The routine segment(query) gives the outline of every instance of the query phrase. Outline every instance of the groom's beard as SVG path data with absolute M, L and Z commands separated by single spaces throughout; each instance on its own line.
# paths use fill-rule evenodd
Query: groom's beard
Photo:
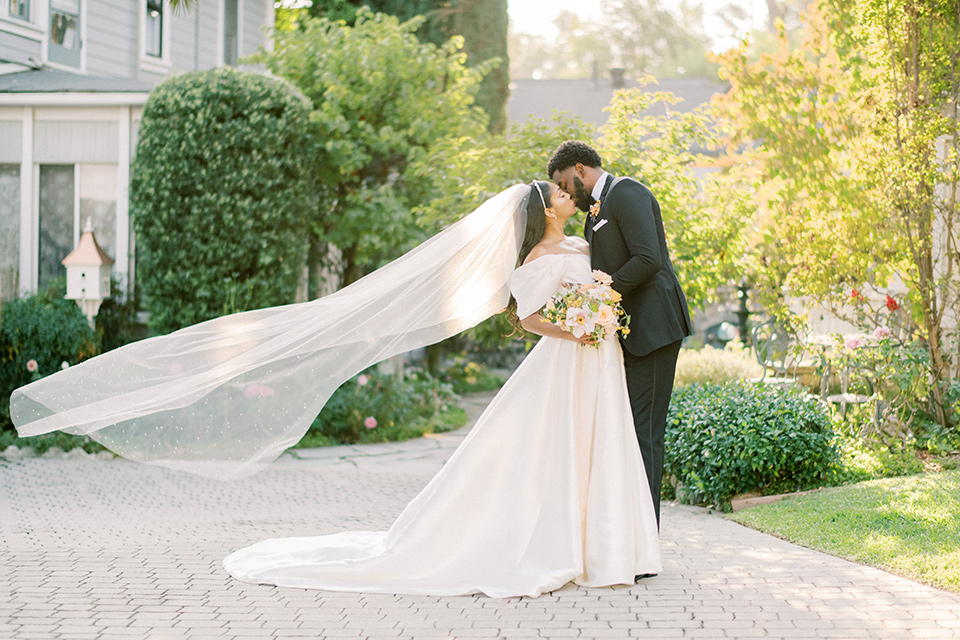
M 573 180 L 575 189 L 574 196 L 574 202 L 576 206 L 580 211 L 587 212 L 594 201 L 592 195 L 585 188 L 583 183 L 578 176 L 574 176 Z

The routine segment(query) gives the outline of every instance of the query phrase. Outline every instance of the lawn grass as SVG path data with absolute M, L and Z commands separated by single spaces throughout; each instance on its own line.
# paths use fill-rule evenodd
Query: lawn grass
M 872 566 L 946 590 L 960 592 L 960 470 L 867 481 L 852 485 L 832 488 L 737 512 L 726 517 L 742 524 L 804 546 L 859 563 Z

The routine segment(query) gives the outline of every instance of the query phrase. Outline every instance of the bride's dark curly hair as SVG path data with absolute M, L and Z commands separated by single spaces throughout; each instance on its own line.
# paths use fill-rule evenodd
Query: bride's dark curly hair
M 519 253 L 517 266 L 522 265 L 532 250 L 543 238 L 546 228 L 545 208 L 552 206 L 550 195 L 550 182 L 540 180 L 532 182 L 526 202 L 526 224 L 524 236 Z M 510 335 L 523 334 L 523 330 L 517 312 L 517 302 L 511 294 L 506 310 L 507 318 L 514 330 Z

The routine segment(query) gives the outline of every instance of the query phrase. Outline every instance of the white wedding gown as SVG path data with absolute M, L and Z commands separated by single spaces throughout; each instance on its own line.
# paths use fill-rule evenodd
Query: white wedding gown
M 386 532 L 349 532 L 311 537 L 269 539 L 228 555 L 223 566 L 233 577 L 247 582 L 342 591 L 436 595 L 459 595 L 481 592 L 492 597 L 536 596 L 572 582 L 589 587 L 632 583 L 636 574 L 661 572 L 657 524 L 633 426 L 618 340 L 606 339 L 596 349 L 556 338 L 542 338 L 487 408 L 463 443 L 439 472 Z M 545 255 L 517 269 L 510 280 L 521 318 L 536 312 L 558 290 L 561 280 L 580 283 L 592 281 L 588 256 L 581 254 Z

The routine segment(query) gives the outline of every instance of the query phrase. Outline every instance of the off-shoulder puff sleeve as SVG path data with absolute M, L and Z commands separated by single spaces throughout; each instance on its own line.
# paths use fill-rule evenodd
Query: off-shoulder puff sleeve
M 510 289 L 517 302 L 517 316 L 522 319 L 538 312 L 559 289 L 561 280 L 565 272 L 565 261 L 566 255 L 556 254 L 549 254 L 536 259 L 516 269 L 513 273 L 510 280 Z

